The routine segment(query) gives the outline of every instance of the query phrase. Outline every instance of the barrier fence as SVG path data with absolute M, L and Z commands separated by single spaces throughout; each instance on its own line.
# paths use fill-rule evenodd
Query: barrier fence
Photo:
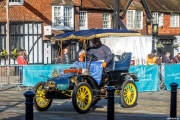
M 21 86 L 33 87 L 35 84 L 41 81 L 47 81 L 47 79 L 51 77 L 56 76 L 59 74 L 63 73 L 63 70 L 72 66 L 72 64 L 50 64 L 48 65 L 28 65 L 24 66 L 14 65 L 8 65 L 0 66 L 0 88 L 2 88 L 12 86 L 17 87 L 17 89 L 21 90 Z M 131 66 L 129 70 L 130 73 L 134 73 L 138 76 L 139 82 L 136 82 L 137 87 L 139 92 L 148 91 L 156 91 L 161 90 L 167 88 L 167 90 L 171 90 L 169 84 L 173 82 L 175 82 L 180 85 L 180 64 L 163 64 L 160 66 L 156 65 L 146 66 L 148 65 Z
M 23 86 L 23 82 L 22 84 L 23 78 L 23 73 L 22 75 L 23 71 L 23 66 L 15 65 L 1 65 L 0 68 L 0 88 L 3 88 L 9 86 L 17 86 L 17 88 L 21 90 L 20 86 Z

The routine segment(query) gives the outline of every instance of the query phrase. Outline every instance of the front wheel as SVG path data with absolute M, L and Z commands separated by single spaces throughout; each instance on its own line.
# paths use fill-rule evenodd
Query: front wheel
M 125 80 L 123 83 L 121 93 L 120 99 L 121 97 L 121 102 L 122 106 L 127 108 L 135 106 L 137 102 L 138 94 L 137 88 L 135 84 L 132 80 Z
M 46 99 L 45 92 L 45 90 L 43 88 L 43 84 L 45 84 L 45 82 L 40 82 L 38 83 L 37 83 L 33 89 L 33 90 L 35 93 L 35 95 L 33 99 L 34 103 L 34 107 L 39 111 L 45 111 L 51 106 L 52 100 L 53 99 Z
M 91 109 L 93 96 L 91 87 L 90 86 L 90 85 L 84 82 L 79 82 L 81 83 L 78 83 L 75 87 L 73 91 L 72 100 L 73 106 L 75 110 L 79 113 L 86 113 Z

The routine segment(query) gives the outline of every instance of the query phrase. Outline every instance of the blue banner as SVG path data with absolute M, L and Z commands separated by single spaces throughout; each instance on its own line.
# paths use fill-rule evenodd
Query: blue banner
M 171 89 L 170 85 L 172 82 L 176 82 L 178 85 L 179 83 L 178 88 L 180 88 L 180 64 L 165 64 L 164 67 L 164 83 L 168 91 L 169 90 Z
M 143 65 L 138 65 L 140 66 L 131 66 L 129 72 L 130 73 L 136 73 L 137 76 L 139 80 L 139 82 L 135 82 L 137 86 L 138 92 L 147 91 L 158 91 L 158 83 L 159 79 L 158 70 L 158 68 L 159 70 L 158 65 L 147 65 L 149 66 L 145 65 L 147 66 Z
M 63 74 L 63 70 L 68 68 L 73 66 L 71 65 L 73 64 L 54 64 L 52 65 L 29 65 L 23 66 L 23 85 L 26 86 L 32 86 L 37 85 L 35 84 L 42 81 L 46 82 L 48 78 L 59 75 L 59 74 Z

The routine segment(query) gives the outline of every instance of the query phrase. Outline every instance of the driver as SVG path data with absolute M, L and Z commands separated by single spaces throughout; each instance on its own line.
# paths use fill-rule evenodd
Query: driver
M 92 46 L 88 53 L 91 54 L 95 55 L 95 56 L 98 58 L 96 59 L 101 61 L 102 60 L 103 64 L 102 62 L 102 67 L 105 68 L 106 68 L 106 66 L 110 63 L 113 58 L 113 56 L 111 52 L 110 48 L 105 45 L 101 43 L 100 38 L 96 38 L 92 40 L 93 44 L 93 48 Z

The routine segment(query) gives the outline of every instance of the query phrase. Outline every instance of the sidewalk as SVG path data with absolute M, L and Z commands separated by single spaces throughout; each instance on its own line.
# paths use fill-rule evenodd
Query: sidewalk
M 132 108 L 122 108 L 120 105 L 120 100 L 119 98 L 115 98 L 115 120 L 165 120 L 169 117 L 170 109 L 170 91 L 169 91 L 163 90 L 165 91 L 151 92 L 145 92 L 139 93 L 137 106 L 136 106 Z M 53 104 L 52 105 L 47 111 L 42 112 L 36 111 L 34 108 L 34 120 L 85 120 L 83 119 L 90 120 L 102 120 L 107 119 L 107 100 L 105 99 L 100 100 L 88 113 L 84 114 L 80 114 L 75 111 L 72 105 L 71 100 L 72 99 L 68 100 L 53 100 Z M 13 89 L 9 89 L 5 90 L 0 89 L 0 120 L 25 120 L 25 100 L 24 93 L 26 89 L 26 88 L 23 89 L 24 91 L 16 91 L 14 87 Z M 178 90 L 177 97 L 177 113 L 179 119 L 180 117 L 180 90 Z

